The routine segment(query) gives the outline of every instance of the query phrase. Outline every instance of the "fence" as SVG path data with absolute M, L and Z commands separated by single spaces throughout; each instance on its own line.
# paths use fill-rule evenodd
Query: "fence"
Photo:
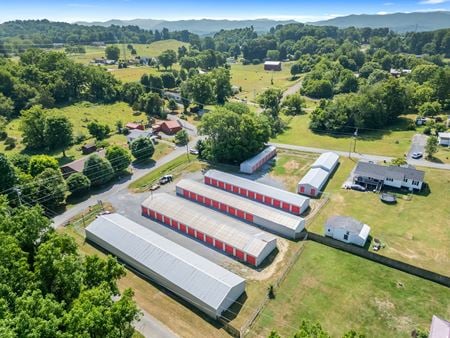
M 425 279 L 438 283 L 445 286 L 450 287 L 450 278 L 446 276 L 427 270 L 381 255 L 371 252 L 359 247 L 342 242 L 333 239 L 309 232 L 307 238 L 313 241 L 338 249 L 364 258 L 384 265 L 419 277 Z

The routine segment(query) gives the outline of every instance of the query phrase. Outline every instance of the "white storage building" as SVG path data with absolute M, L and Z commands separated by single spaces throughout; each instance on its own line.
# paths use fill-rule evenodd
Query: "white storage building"
M 140 225 L 118 214 L 110 214 L 99 217 L 86 228 L 86 238 L 117 257 L 124 262 L 158 284 L 164 287 L 213 318 L 217 318 L 235 302 L 245 290 L 245 280 L 229 271 Z
M 318 196 L 321 192 L 323 187 L 326 183 L 329 177 L 330 173 L 322 168 L 311 168 L 303 178 L 299 181 L 297 189 L 299 194 L 302 194 L 314 197 Z
M 204 176 L 204 183 L 225 190 L 256 201 L 275 208 L 281 209 L 292 214 L 299 215 L 306 211 L 309 207 L 310 199 L 285 190 L 280 189 L 264 184 L 217 170 L 208 170 Z
M 445 146 L 450 146 L 450 132 L 439 132 L 438 135 L 438 140 L 440 145 Z
M 331 216 L 327 221 L 325 225 L 324 231 L 324 235 L 344 242 L 353 244 L 364 247 L 371 230 L 369 226 L 353 218 L 344 216 Z
M 168 226 L 232 256 L 237 259 L 254 266 L 259 266 L 264 260 L 276 247 L 276 237 L 268 233 L 255 228 L 251 226 L 216 212 L 207 210 L 203 207 L 178 197 L 162 193 L 164 194 L 156 194 L 146 200 L 142 203 L 142 214 L 146 217 L 156 220 Z
M 321 154 L 312 165 L 311 168 L 320 168 L 330 173 L 334 171 L 339 162 L 339 155 L 333 152 L 328 152 Z
M 300 237 L 300 234 L 304 228 L 305 222 L 303 218 L 271 208 L 230 193 L 216 189 L 210 186 L 191 180 L 183 179 L 177 183 L 176 190 L 178 195 L 197 202 L 230 215 L 246 221 L 284 237 L 295 239 Z
M 245 161 L 240 164 L 240 171 L 247 174 L 251 174 L 258 170 L 260 168 L 268 161 L 272 158 L 276 156 L 276 147 L 274 146 L 269 146 L 253 157 Z

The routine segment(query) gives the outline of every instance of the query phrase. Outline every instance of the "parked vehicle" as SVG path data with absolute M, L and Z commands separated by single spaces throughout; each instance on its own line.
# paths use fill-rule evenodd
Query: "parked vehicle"
M 189 153 L 194 155 L 198 155 L 199 153 L 197 149 L 191 149 L 190 148 Z
M 350 187 L 350 189 L 358 191 L 364 191 L 362 192 L 366 191 L 366 188 L 365 187 L 358 184 L 351 184 Z
M 173 181 L 173 175 L 166 175 L 162 177 L 161 177 L 159 181 L 159 183 L 163 185 L 169 183 Z
M 411 157 L 414 159 L 418 159 L 422 157 L 423 155 L 423 153 L 421 152 L 414 152 Z
M 152 191 L 154 191 L 160 188 L 160 185 L 159 184 L 155 184 L 151 186 L 149 190 Z

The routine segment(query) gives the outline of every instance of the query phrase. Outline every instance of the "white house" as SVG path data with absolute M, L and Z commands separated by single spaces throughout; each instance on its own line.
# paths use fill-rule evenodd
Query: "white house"
M 416 169 L 411 166 L 406 167 L 396 166 L 385 166 L 367 162 L 359 161 L 355 169 L 353 176 L 355 183 L 377 187 L 387 186 L 397 188 L 406 188 L 411 191 L 415 189 L 417 190 L 421 190 L 424 180 L 424 172 Z
M 135 130 L 131 130 L 127 136 L 126 134 L 127 142 L 128 143 L 130 143 L 137 139 L 142 137 L 146 137 L 151 139 L 153 134 L 151 130 L 145 130 L 133 129 Z
M 369 226 L 353 218 L 344 216 L 331 216 L 327 221 L 324 228 L 324 235 L 346 243 L 354 244 L 363 247 L 366 242 L 371 230 Z
M 437 134 L 439 135 L 438 136 L 439 144 L 445 146 L 450 146 L 450 132 L 441 132 Z

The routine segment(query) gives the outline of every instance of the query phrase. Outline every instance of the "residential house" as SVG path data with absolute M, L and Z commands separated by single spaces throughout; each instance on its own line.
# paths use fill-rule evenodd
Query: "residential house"
M 450 146 L 450 132 L 441 132 L 437 134 L 439 135 L 438 136 L 439 144 L 443 146 Z
M 151 130 L 144 130 L 134 129 L 136 130 L 131 130 L 128 135 L 126 135 L 128 145 L 129 144 L 139 138 L 146 137 L 152 139 L 153 133 Z
M 160 130 L 166 134 L 168 135 L 172 135 L 177 133 L 178 131 L 182 130 L 182 127 L 179 121 L 177 120 L 168 120 L 170 121 L 165 121 L 160 124 Z
M 144 130 L 144 125 L 142 123 L 138 123 L 131 122 L 127 123 L 125 127 L 130 130 Z
M 84 145 L 81 147 L 82 153 L 82 154 L 86 155 L 95 152 L 97 149 L 97 147 L 95 143 L 92 143 Z
M 421 190 L 424 180 L 425 171 L 418 170 L 411 166 L 404 167 L 402 166 L 385 166 L 367 162 L 359 161 L 354 171 L 353 178 L 355 183 L 367 186 L 373 186 L 377 188 L 381 188 L 385 186 L 397 188 L 406 188 L 410 190 Z
M 371 230 L 370 226 L 359 221 L 351 217 L 343 216 L 331 216 L 326 222 L 324 229 L 324 235 L 346 243 L 354 244 L 363 247 L 367 240 Z
M 82 158 L 66 164 L 60 167 L 60 169 L 64 177 L 66 178 L 75 173 L 82 173 L 84 168 L 84 165 L 89 156 L 86 156 Z M 106 151 L 103 149 L 97 152 L 95 153 L 104 159 L 105 155 Z

